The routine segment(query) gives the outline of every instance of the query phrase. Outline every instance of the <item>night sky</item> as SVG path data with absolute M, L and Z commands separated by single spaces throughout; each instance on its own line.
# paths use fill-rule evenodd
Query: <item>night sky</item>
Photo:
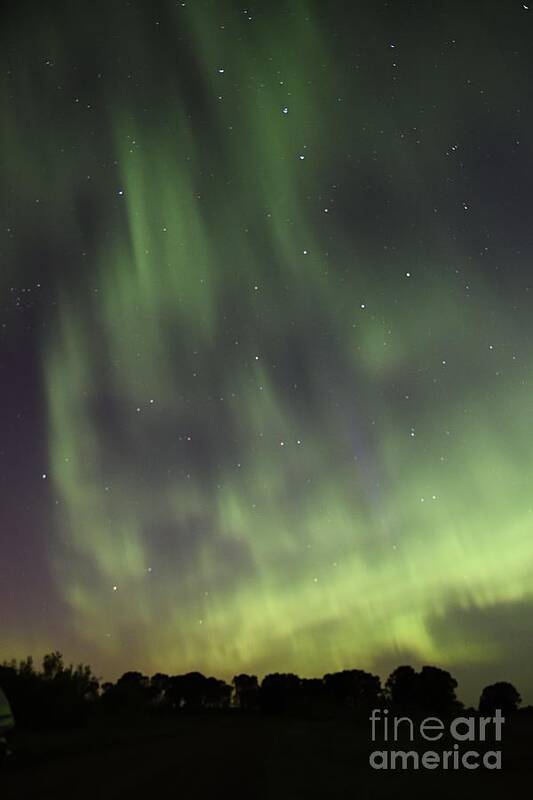
M 61 650 L 67 661 L 86 661 L 105 679 L 131 669 L 176 673 L 195 669 L 227 679 L 237 672 L 295 671 L 304 677 L 355 666 L 385 675 L 399 663 L 436 664 L 458 677 L 460 697 L 474 700 L 485 683 L 510 679 L 528 702 L 533 700 L 533 136 L 533 9 L 520 2 L 260 2 L 109 0 L 45 3 L 3 3 L 0 39 L 1 156 L 0 291 L 0 659 Z

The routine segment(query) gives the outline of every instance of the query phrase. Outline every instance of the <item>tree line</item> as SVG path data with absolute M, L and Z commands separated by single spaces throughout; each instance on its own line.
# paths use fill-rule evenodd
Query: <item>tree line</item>
M 270 673 L 260 681 L 256 675 L 236 674 L 231 683 L 195 672 L 178 675 L 157 673 L 150 677 L 136 671 L 127 671 L 115 682 L 99 682 L 88 665 L 65 666 L 61 653 L 54 652 L 44 656 L 40 670 L 36 668 L 31 657 L 21 661 L 4 662 L 0 667 L 0 684 L 11 703 L 17 724 L 22 727 L 46 727 L 82 724 L 93 710 L 118 714 L 158 711 L 173 713 L 218 711 L 234 709 L 250 713 L 331 713 L 344 712 L 365 715 L 373 708 L 386 706 L 403 713 L 445 716 L 456 714 L 464 708 L 456 696 L 457 682 L 448 671 L 434 666 L 425 666 L 418 672 L 411 666 L 398 666 L 383 684 L 378 676 L 357 668 L 329 673 L 320 678 L 303 678 L 291 673 Z M 478 705 L 479 713 L 491 716 L 498 707 L 506 717 L 516 713 L 521 703 L 520 694 L 512 684 L 503 681 L 484 687 Z

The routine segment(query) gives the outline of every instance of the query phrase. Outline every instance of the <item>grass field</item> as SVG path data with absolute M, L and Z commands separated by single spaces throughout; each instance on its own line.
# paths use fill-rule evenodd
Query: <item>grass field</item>
M 33 733 L 16 731 L 13 736 L 14 756 L 1 772 L 0 797 L 4 800 L 88 799 L 113 800 L 132 798 L 217 798 L 221 797 L 289 799 L 310 798 L 384 798 L 421 797 L 437 798 L 530 797 L 533 793 L 533 723 L 524 718 L 506 726 L 502 742 L 503 770 L 405 770 L 374 771 L 367 762 L 372 746 L 368 721 L 292 719 L 256 716 L 229 712 L 172 718 L 155 716 L 119 720 L 105 717 L 71 732 Z M 439 749 L 428 744 L 406 743 L 401 748 Z

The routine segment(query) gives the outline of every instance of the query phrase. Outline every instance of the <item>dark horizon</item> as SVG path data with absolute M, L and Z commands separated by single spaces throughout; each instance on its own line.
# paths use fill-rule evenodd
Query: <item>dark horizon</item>
M 11 658 L 0 662 L 0 689 L 1 687 L 2 669 L 24 669 L 24 665 L 31 663 L 35 674 L 42 676 L 46 674 L 51 662 L 65 670 L 89 669 L 92 679 L 97 682 L 100 694 L 105 686 L 118 685 L 127 675 L 139 675 L 149 684 L 153 679 L 161 676 L 170 677 L 183 677 L 191 674 L 200 675 L 204 678 L 218 680 L 229 686 L 234 686 L 236 676 L 254 677 L 260 687 L 266 678 L 288 675 L 304 682 L 308 681 L 323 682 L 329 677 L 349 673 L 360 673 L 379 681 L 381 700 L 385 699 L 387 694 L 386 689 L 387 683 L 396 672 L 405 668 L 412 670 L 417 674 L 429 669 L 447 675 L 454 686 L 453 694 L 460 707 L 478 709 L 481 695 L 487 686 L 503 683 L 514 685 L 508 676 L 497 675 L 491 680 L 481 682 L 477 691 L 470 696 L 465 695 L 460 682 L 454 673 L 441 665 L 427 664 L 420 665 L 404 662 L 398 663 L 387 674 L 377 674 L 362 667 L 353 665 L 342 669 L 325 672 L 321 675 L 297 674 L 290 671 L 281 669 L 257 675 L 253 670 L 243 672 L 235 671 L 225 674 L 211 674 L 200 669 L 187 669 L 179 673 L 171 670 L 157 669 L 151 673 L 146 673 L 133 664 L 124 672 L 113 677 L 99 675 L 87 659 L 75 663 L 67 659 L 60 651 L 56 650 L 44 655 L 42 659 L 35 659 L 30 655 L 23 659 Z M 519 707 L 523 709 L 533 708 L 533 704 L 522 694 L 521 688 L 518 684 L 515 688 L 520 696 Z

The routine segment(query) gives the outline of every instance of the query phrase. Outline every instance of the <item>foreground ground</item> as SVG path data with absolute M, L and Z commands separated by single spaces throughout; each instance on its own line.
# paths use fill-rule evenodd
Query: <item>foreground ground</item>
M 0 797 L 4 800 L 90 799 L 115 800 L 142 798 L 211 798 L 224 797 L 278 800 L 320 798 L 385 798 L 420 797 L 441 798 L 527 796 L 533 795 L 533 723 L 524 720 L 506 728 L 502 742 L 503 770 L 446 771 L 375 771 L 367 765 L 371 747 L 368 722 L 266 718 L 229 713 L 217 715 L 123 720 L 104 719 L 81 730 L 65 733 L 17 733 L 13 740 L 15 755 L 0 776 Z

